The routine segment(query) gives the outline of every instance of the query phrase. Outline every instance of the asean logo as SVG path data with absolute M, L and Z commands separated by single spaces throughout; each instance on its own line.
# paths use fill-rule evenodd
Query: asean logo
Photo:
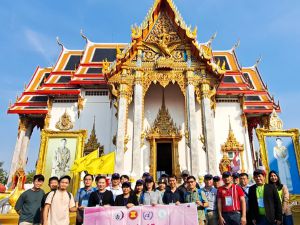
M 129 213 L 128 217 L 132 220 L 136 219 L 138 216 L 138 212 L 135 210 L 131 210 Z

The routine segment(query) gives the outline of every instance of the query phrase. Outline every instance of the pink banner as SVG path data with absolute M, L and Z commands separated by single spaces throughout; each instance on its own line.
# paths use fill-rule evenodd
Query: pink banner
M 85 208 L 84 215 L 84 225 L 198 225 L 198 220 L 197 209 L 195 204 L 183 204 L 179 205 L 168 205 L 146 206 L 138 206 L 128 209 L 125 207 L 93 207 Z

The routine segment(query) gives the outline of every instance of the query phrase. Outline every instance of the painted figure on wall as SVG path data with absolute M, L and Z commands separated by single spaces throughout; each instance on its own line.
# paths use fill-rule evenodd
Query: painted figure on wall
M 239 153 L 237 150 L 234 154 L 234 156 L 231 162 L 231 171 L 234 173 L 240 172 L 240 160 Z
M 277 163 L 278 167 L 279 175 L 283 184 L 284 184 L 288 187 L 289 191 L 293 191 L 292 179 L 291 176 L 290 169 L 290 165 L 288 159 L 289 157 L 288 150 L 283 144 L 283 142 L 281 138 L 276 138 L 276 145 L 273 149 L 273 153 L 275 158 L 277 159 Z
M 55 176 L 60 177 L 67 174 L 69 172 L 70 168 L 70 161 L 71 155 L 70 157 L 70 152 L 69 148 L 66 147 L 67 143 L 67 139 L 65 138 L 64 138 L 60 140 L 60 147 L 58 147 L 54 154 L 53 162 L 52 167 L 52 171 L 51 176 Z

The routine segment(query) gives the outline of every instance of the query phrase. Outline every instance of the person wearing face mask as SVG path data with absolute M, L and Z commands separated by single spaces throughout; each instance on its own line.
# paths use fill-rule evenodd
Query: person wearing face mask
M 257 169 L 253 173 L 255 184 L 249 188 L 249 200 L 250 216 L 252 221 L 254 225 L 274 225 L 272 224 L 280 225 L 282 221 L 282 211 L 280 199 L 276 187 L 272 184 L 266 184 L 265 181 L 266 180 L 265 175 L 266 177 L 265 171 Z

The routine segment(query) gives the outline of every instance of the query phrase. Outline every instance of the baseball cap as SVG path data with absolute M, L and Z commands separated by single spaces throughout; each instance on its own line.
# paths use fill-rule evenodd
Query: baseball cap
M 232 176 L 234 179 L 239 178 L 239 173 L 235 172 L 231 174 L 233 175 Z
M 260 175 L 266 176 L 266 172 L 265 171 L 260 169 L 256 169 L 253 173 L 253 176 L 256 176 L 262 174 Z
M 136 185 L 143 185 L 144 183 L 145 182 L 141 179 L 140 179 L 136 181 Z
M 218 176 L 214 176 L 213 179 L 214 182 L 216 182 L 220 181 L 220 177 Z
M 150 176 L 150 173 L 148 172 L 144 172 L 142 176 L 142 177 L 146 177 Z
M 205 180 L 209 180 L 213 179 L 213 176 L 210 174 L 206 174 L 204 177 Z
M 127 187 L 131 187 L 131 186 L 130 182 L 126 182 L 128 181 L 124 182 L 122 185 L 122 188 Z
M 189 176 L 190 174 L 188 170 L 184 170 L 181 172 L 181 176 Z
M 119 173 L 116 173 L 112 174 L 112 179 L 120 179 L 120 174 Z
M 153 177 L 152 176 L 148 176 L 145 178 L 145 182 L 148 183 L 153 182 Z
M 225 171 L 224 173 L 223 171 L 222 178 L 226 178 L 233 175 L 231 173 L 230 171 Z

